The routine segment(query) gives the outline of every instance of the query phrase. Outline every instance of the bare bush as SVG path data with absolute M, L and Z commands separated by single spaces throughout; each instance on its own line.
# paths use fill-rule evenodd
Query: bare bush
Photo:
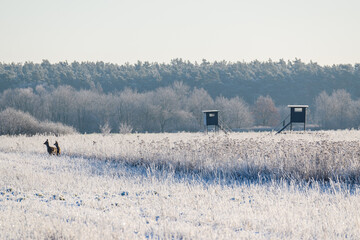
M 106 135 L 110 134 L 111 130 L 111 128 L 109 123 L 108 121 L 106 122 L 102 125 L 99 127 L 102 134 Z
M 122 134 L 127 134 L 132 132 L 133 131 L 133 127 L 131 125 L 124 122 L 123 122 L 121 123 L 120 124 L 119 129 L 119 133 Z
M 76 133 L 75 129 L 69 126 L 67 126 L 61 123 L 56 123 L 48 121 L 42 122 L 39 121 L 31 115 L 27 113 L 10 108 L 8 108 L 0 112 L 0 123 L 1 121 L 0 130 L 0 135 L 16 135 L 23 134 L 28 135 L 43 134 L 47 133 L 48 134 L 69 134 Z

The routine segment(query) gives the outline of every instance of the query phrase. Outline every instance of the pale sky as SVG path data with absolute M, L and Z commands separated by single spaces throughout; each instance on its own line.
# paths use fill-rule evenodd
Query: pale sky
M 212 62 L 225 60 L 230 62 L 243 61 L 248 62 L 254 60 L 267 61 L 270 57 L 274 62 L 280 59 L 289 60 L 300 59 L 306 62 L 312 61 L 323 65 L 360 63 L 360 0 L 198 0 L 72 0 L 0 0 L 0 61 L 5 63 L 30 61 L 39 62 L 46 59 L 53 63 L 61 61 L 101 61 L 122 64 L 126 62 L 133 63 L 138 60 L 143 61 L 166 63 L 175 58 L 180 58 L 193 62 L 205 59 Z

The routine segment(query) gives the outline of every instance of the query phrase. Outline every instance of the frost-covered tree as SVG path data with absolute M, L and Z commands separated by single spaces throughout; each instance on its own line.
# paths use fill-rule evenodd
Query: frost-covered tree
M 208 110 L 214 108 L 214 102 L 210 95 L 203 88 L 197 89 L 199 88 L 194 88 L 187 99 L 187 111 L 191 113 L 195 119 L 196 123 L 195 127 L 198 129 L 202 129 L 203 127 L 203 115 L 202 111 L 204 110 Z
M 0 100 L 2 109 L 3 108 L 7 108 L 8 107 L 20 110 L 24 112 L 28 112 L 32 114 L 37 114 L 39 110 L 38 107 L 40 103 L 40 99 L 38 95 L 34 92 L 32 88 L 22 88 L 20 89 L 6 90 L 2 95 Z
M 75 101 L 76 91 L 72 88 L 68 86 L 60 86 L 52 91 L 51 94 L 47 94 L 46 96 L 46 100 L 44 102 L 45 107 L 48 109 L 48 113 L 50 114 L 50 120 L 57 122 L 62 122 L 68 124 L 71 122 L 71 118 L 73 114 L 73 107 L 76 103 Z
M 221 118 L 225 123 L 225 124 L 231 128 L 244 128 L 253 126 L 253 117 L 249 107 L 241 98 L 237 97 L 229 99 L 226 98 L 221 96 L 221 97 L 216 98 L 215 103 L 216 109 L 220 110 L 220 114 Z
M 319 94 L 315 101 L 315 115 L 316 119 L 320 126 L 326 129 L 341 129 L 354 127 L 358 127 L 359 105 L 357 101 L 353 101 L 350 94 L 346 91 L 342 89 L 333 91 L 332 95 L 328 95 L 325 91 Z
M 171 87 L 168 87 L 164 88 L 160 88 L 155 91 L 153 96 L 152 98 L 153 106 L 154 106 L 152 110 L 154 111 L 156 117 L 156 121 L 158 122 L 160 127 L 160 131 L 163 132 L 165 131 L 165 128 L 170 120 L 175 117 L 175 114 L 179 107 L 179 102 L 178 104 L 177 99 L 176 92 Z
M 254 115 L 257 125 L 266 126 L 274 126 L 279 123 L 280 119 L 280 116 L 277 108 L 276 107 L 274 102 L 270 96 L 259 96 L 256 101 L 254 105 Z
M 321 127 L 325 128 L 329 128 L 330 123 L 331 105 L 331 100 L 329 95 L 324 91 L 317 96 L 317 97 L 315 101 L 315 118 L 317 122 Z

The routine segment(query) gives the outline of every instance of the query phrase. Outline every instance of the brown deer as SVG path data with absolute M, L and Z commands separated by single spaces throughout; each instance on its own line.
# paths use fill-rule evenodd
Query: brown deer
M 56 155 L 60 155 L 61 154 L 61 150 L 59 146 L 57 141 L 56 140 L 54 145 L 56 146 Z
M 57 148 L 49 146 L 49 144 L 48 139 L 43 143 L 45 144 L 47 148 L 47 153 L 48 151 L 49 155 L 56 155 L 57 153 Z

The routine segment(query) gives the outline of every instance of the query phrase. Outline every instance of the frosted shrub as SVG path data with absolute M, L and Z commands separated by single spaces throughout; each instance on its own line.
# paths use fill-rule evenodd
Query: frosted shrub
M 43 121 L 45 122 L 40 122 L 39 126 L 39 130 L 37 133 L 37 134 L 39 133 L 60 135 L 67 134 L 73 134 L 77 132 L 73 127 L 65 125 L 61 123 L 57 123 L 49 121 Z
M 73 128 L 60 123 L 56 123 L 47 121 L 45 122 L 41 122 L 36 119 L 29 114 L 21 111 L 16 110 L 12 108 L 8 108 L 0 113 L 0 135 L 14 135 L 23 134 L 27 135 L 44 134 L 44 133 L 51 134 L 73 134 L 77 131 Z
M 103 135 L 107 135 L 110 134 L 111 130 L 111 128 L 109 122 L 105 122 L 104 124 L 100 126 L 100 130 Z
M 133 131 L 133 127 L 131 125 L 124 122 L 123 122 L 121 123 L 120 124 L 119 129 L 119 133 L 122 134 L 127 134 L 132 132 Z

